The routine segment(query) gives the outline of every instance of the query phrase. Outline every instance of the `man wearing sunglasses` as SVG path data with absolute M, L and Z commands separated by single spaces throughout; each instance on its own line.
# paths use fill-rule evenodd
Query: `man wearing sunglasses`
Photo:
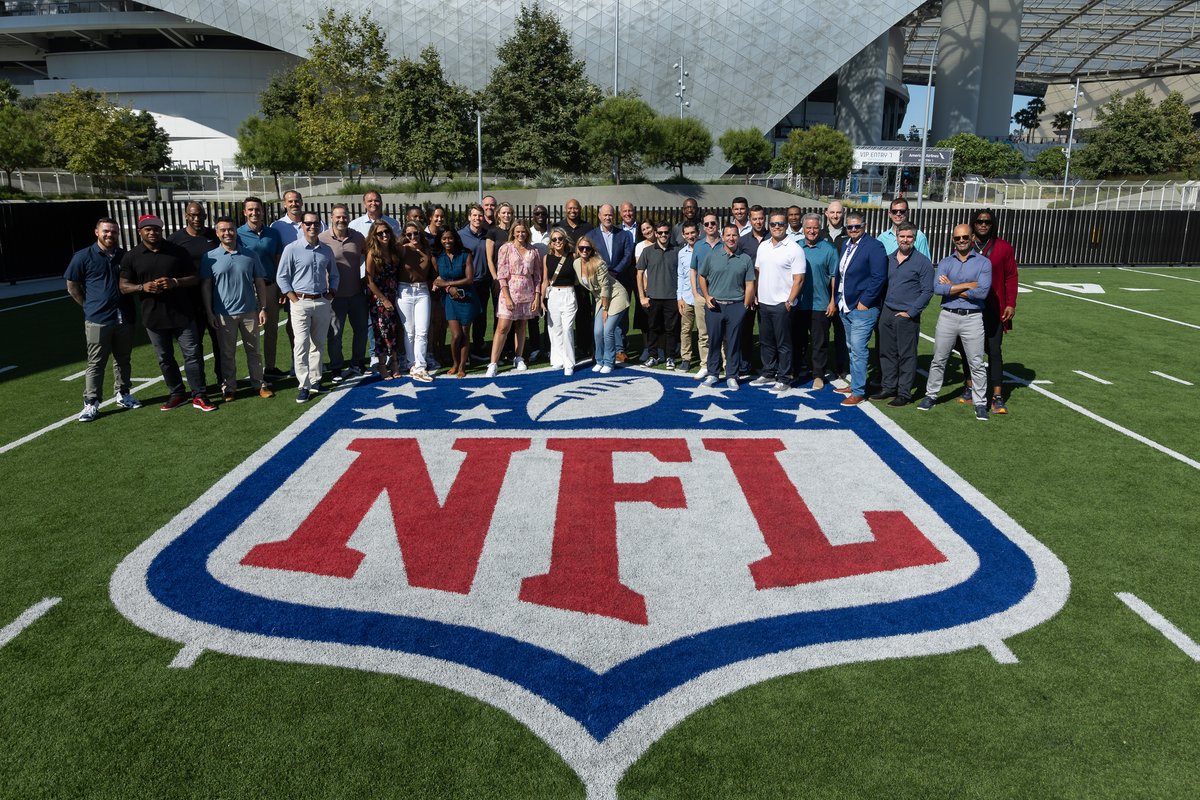
M 898 251 L 898 235 L 901 225 L 909 222 L 909 206 L 906 199 L 899 197 L 891 201 L 888 212 L 891 227 L 878 237 L 885 249 L 889 257 Z M 913 246 L 916 251 L 931 260 L 931 254 L 926 235 L 918 229 Z
M 982 314 L 991 286 L 992 263 L 975 249 L 971 226 L 962 224 L 955 227 L 952 234 L 954 252 L 938 263 L 933 292 L 943 298 L 935 334 L 935 352 L 930 366 L 925 396 L 917 407 L 922 411 L 932 410 L 943 383 L 945 365 L 957 339 L 961 339 L 971 377 L 976 420 L 987 421 L 988 413 L 985 391 L 987 373 L 983 365 L 984 329 Z
M 848 235 L 840 256 L 835 291 L 835 300 L 845 330 L 850 364 L 850 385 L 836 390 L 847 395 L 841 405 L 854 406 L 866 401 L 866 388 L 868 357 L 868 342 L 878 320 L 882 296 L 887 275 L 887 256 L 881 242 L 865 233 L 865 219 L 862 211 L 852 210 L 846 214 L 845 229 Z
M 1002 392 L 1003 370 L 1002 344 L 1005 333 L 1011 330 L 1017 297 L 1017 268 L 1014 251 L 1010 244 L 996 236 L 996 216 L 993 210 L 983 209 L 974 213 L 972 224 L 976 250 L 992 263 L 992 282 L 982 314 L 984 327 L 991 409 L 996 414 L 1008 414 Z M 968 378 L 959 403 L 969 402 L 972 398 L 973 381 Z M 965 362 L 965 353 L 960 342 L 958 350 Z
M 698 282 L 698 269 L 705 261 L 710 253 L 722 247 L 721 231 L 717 214 L 708 213 L 703 216 L 700 233 L 704 236 L 694 246 L 690 270 L 690 287 L 695 301 L 694 306 L 698 336 L 698 343 L 700 358 L 700 367 L 694 378 L 702 381 L 709 375 L 707 365 L 709 340 L 707 328 L 706 307 Z

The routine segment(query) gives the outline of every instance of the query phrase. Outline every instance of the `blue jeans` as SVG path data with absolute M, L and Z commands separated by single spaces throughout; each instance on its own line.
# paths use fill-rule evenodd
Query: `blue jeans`
M 603 320 L 602 311 L 598 308 L 595 315 L 593 332 L 595 359 L 596 363 L 602 366 L 614 366 L 617 349 L 617 332 L 628 313 L 628 308 L 615 314 L 609 314 L 607 320 Z
M 868 342 L 877 322 L 880 310 L 877 306 L 861 311 L 855 309 L 841 314 L 845 330 L 849 355 L 851 383 L 851 395 L 865 396 L 868 364 Z

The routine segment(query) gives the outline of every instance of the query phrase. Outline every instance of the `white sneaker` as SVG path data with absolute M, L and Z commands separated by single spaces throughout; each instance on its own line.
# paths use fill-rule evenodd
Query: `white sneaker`
M 772 393 L 782 393 L 787 392 L 791 388 L 789 384 L 781 381 L 782 382 L 776 382 L 768 391 Z
M 760 375 L 750 382 L 750 385 L 755 387 L 768 386 L 774 384 L 775 380 L 764 375 Z
M 710 375 L 703 380 L 703 385 L 710 387 L 715 386 L 718 381 L 718 377 Z
M 737 390 L 739 387 L 739 383 L 737 378 L 729 378 L 726 383 L 728 389 L 733 390 Z
M 137 409 L 142 407 L 140 401 L 129 393 L 124 393 L 119 395 L 117 401 L 120 406 L 127 409 Z
M 601 367 L 599 371 L 602 374 L 609 374 L 613 372 L 613 367 L 605 365 Z
M 598 364 L 597 364 L 593 366 L 592 371 L 595 372 L 599 372 L 603 369 L 602 365 Z
M 706 366 L 701 366 L 694 378 L 698 380 L 702 380 L 708 377 L 709 373 Z
M 568 366 L 563 368 L 563 372 L 564 376 L 568 377 L 573 375 L 574 369 Z
M 83 409 L 78 417 L 78 422 L 90 422 L 96 420 L 98 416 L 98 412 L 99 404 L 95 402 L 84 403 Z
M 498 364 L 494 362 L 489 364 L 485 373 L 485 377 L 490 378 L 496 377 L 498 370 Z
M 524 360 L 520 357 L 514 357 L 513 364 L 514 362 L 514 370 L 520 372 L 525 371 L 528 369 L 527 365 Z
M 380 363 L 380 359 L 376 356 L 372 356 L 370 360 L 369 366 L 372 368 L 377 367 Z

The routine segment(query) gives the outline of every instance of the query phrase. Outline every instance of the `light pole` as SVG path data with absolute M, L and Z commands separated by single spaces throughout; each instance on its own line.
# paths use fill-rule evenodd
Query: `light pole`
M 927 91 L 924 115 L 924 120 L 918 182 L 917 211 L 920 211 L 922 207 L 927 148 L 929 137 L 930 114 L 934 68 L 940 41 L 940 37 L 934 40 L 927 80 Z
M 684 69 L 684 57 L 681 55 L 677 63 L 673 65 L 673 69 L 678 70 L 678 91 L 674 94 L 679 101 L 679 113 L 681 121 L 684 117 L 684 113 L 685 107 L 690 107 L 690 103 L 685 100 L 686 90 L 685 79 L 690 77 L 690 73 Z
M 1073 143 L 1073 137 L 1077 113 L 1080 88 L 1080 81 L 1078 77 L 1075 84 L 1075 89 L 1069 129 L 1067 146 L 1065 152 L 1066 162 L 1063 187 L 1065 193 L 1068 183 Z
M 478 202 L 482 205 L 483 193 L 483 170 L 482 147 L 481 122 L 481 110 L 476 109 L 475 113 L 477 124 L 477 159 L 478 181 Z

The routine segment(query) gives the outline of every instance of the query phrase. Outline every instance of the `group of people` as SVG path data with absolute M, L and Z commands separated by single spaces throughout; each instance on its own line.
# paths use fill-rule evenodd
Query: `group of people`
M 97 221 L 95 244 L 76 253 L 65 275 L 69 292 L 84 309 L 88 357 L 81 422 L 96 419 L 106 363 L 112 356 L 117 402 L 131 409 L 140 405 L 130 392 L 129 368 L 135 295 L 169 392 L 162 411 L 188 403 L 203 411 L 216 410 L 207 395 L 202 338 L 209 335 L 223 402 L 237 398 L 236 345 L 240 335 L 255 395 L 272 398 L 271 382 L 289 374 L 275 367 L 278 327 L 287 327 L 300 403 L 321 392 L 326 353 L 333 382 L 361 376 L 374 366 L 381 378 L 429 382 L 442 367 L 431 349 L 448 362 L 447 376 L 464 377 L 472 361 L 486 362 L 486 376 L 495 376 L 506 356 L 518 372 L 547 350 L 550 364 L 569 376 L 592 352 L 594 371 L 606 374 L 631 361 L 688 373 L 697 361 L 696 379 L 736 389 L 744 380 L 779 392 L 808 379 L 820 390 L 829 376 L 849 373 L 843 405 L 890 398 L 894 406 L 912 401 L 921 314 L 935 293 L 943 296 L 930 377 L 920 409 L 932 408 L 950 352 L 957 344 L 971 374 L 966 393 L 980 417 L 1007 411 L 1001 392 L 1001 341 L 1016 308 L 1016 266 L 1011 246 L 995 235 L 995 214 L 983 209 L 953 231 L 954 252 L 934 268 L 926 236 L 908 221 L 908 203 L 899 197 L 889 205 L 890 228 L 874 238 L 866 233 L 863 214 L 833 201 L 823 214 L 767 210 L 738 196 L 724 219 L 687 197 L 676 220 L 638 220 L 634 204 L 602 205 L 593 227 L 574 198 L 565 204 L 563 219 L 551 224 L 546 206 L 535 206 L 529 220 L 517 219 L 512 205 L 488 196 L 469 209 L 462 228 L 452 226 L 443 207 L 408 206 L 402 222 L 385 214 L 378 191 L 363 195 L 365 214 L 353 219 L 344 203 L 331 207 L 327 226 L 295 190 L 284 194 L 285 215 L 268 225 L 260 198 L 245 198 L 242 224 L 223 216 L 210 229 L 202 204 L 188 203 L 184 227 L 165 237 L 161 218 L 148 214 L 137 220 L 138 243 L 127 252 L 119 246 L 119 225 L 109 218 Z M 873 351 L 878 353 L 879 391 L 867 395 L 867 372 Z M 625 348 L 631 326 L 644 334 L 640 358 Z M 757 319 L 761 370 L 752 380 L 753 328 Z M 347 326 L 353 331 L 348 361 L 342 345 Z M 176 342 L 183 356 L 183 375 L 175 357 Z

